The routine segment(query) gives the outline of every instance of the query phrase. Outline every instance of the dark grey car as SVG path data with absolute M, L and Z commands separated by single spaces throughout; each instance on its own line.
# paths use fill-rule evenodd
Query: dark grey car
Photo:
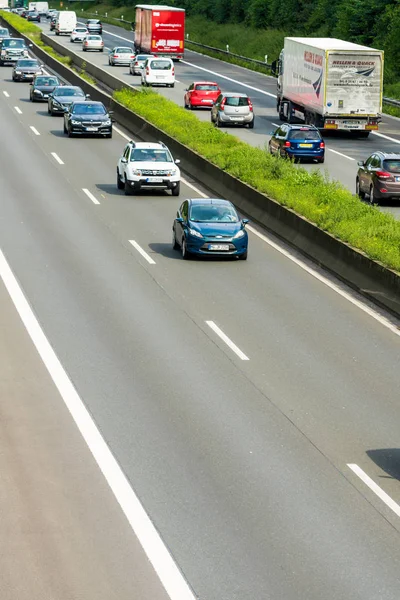
M 66 108 L 68 108 L 73 102 L 83 100 L 90 97 L 85 94 L 81 88 L 77 86 L 57 86 L 49 96 L 48 101 L 48 113 L 52 115 L 60 114 L 64 114 Z
M 100 20 L 96 19 L 88 19 L 86 23 L 86 26 L 90 34 L 102 34 L 102 24 Z
M 64 133 L 71 137 L 78 135 L 92 135 L 110 138 L 112 137 L 112 111 L 107 111 L 106 107 L 101 102 L 83 101 L 79 101 L 73 103 L 69 108 L 65 110 L 64 119 Z
M 36 76 L 31 84 L 30 95 L 30 99 L 32 102 L 47 101 L 49 96 L 60 83 L 56 76 L 39 75 Z
M 387 153 L 378 151 L 373 154 L 365 161 L 358 162 L 359 167 L 356 180 L 356 194 L 363 200 L 367 195 L 371 204 L 378 204 L 387 199 L 391 199 L 395 198 L 400 201 L 400 153 Z
M 13 69 L 12 76 L 13 81 L 31 81 L 34 79 L 35 75 L 39 75 L 43 73 L 43 65 L 40 64 L 38 60 L 34 59 L 24 58 L 18 60 Z

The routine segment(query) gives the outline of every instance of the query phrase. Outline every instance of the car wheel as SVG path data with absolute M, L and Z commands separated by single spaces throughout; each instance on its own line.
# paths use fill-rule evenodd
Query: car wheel
M 216 125 L 219 129 L 220 128 L 222 127 L 222 123 L 219 118 L 219 116 L 218 115 L 216 121 Z
M 325 163 L 324 162 L 324 158 L 320 159 L 318 159 L 318 162 L 321 164 Z
M 68 132 L 67 128 L 65 124 L 65 120 L 64 123 L 64 134 L 67 134 Z
M 117 168 L 117 188 L 120 190 L 124 189 L 125 185 L 123 181 L 122 181 L 120 177 L 119 171 Z
M 179 196 L 180 192 L 180 182 L 171 190 L 172 196 Z
M 176 233 L 174 228 L 172 228 L 172 246 L 174 250 L 179 250 L 179 245 L 176 238 Z
M 190 258 L 190 254 L 187 250 L 187 246 L 185 238 L 183 236 L 181 247 L 182 258 L 185 260 L 187 260 Z
M 69 128 L 67 129 L 68 137 L 71 138 L 73 137 L 73 134 L 71 128 Z
M 173 83 L 169 86 L 172 88 L 176 87 L 175 86 L 175 83 Z
M 108 138 L 106 139 L 111 139 L 112 137 L 112 131 L 104 137 Z
M 271 155 L 273 155 L 273 151 L 272 150 L 270 142 L 268 145 L 268 150 Z
M 376 198 L 375 197 L 374 188 L 371 184 L 369 195 L 369 201 L 371 205 L 378 204 L 378 202 Z
M 49 105 L 48 106 L 48 114 L 50 114 L 51 116 L 52 112 Z
M 253 129 L 254 127 L 255 118 L 253 118 L 253 119 L 248 125 L 249 129 Z
M 124 192 L 126 196 L 127 196 L 131 195 L 132 191 L 132 189 L 127 180 L 125 175 L 124 188 Z
M 238 257 L 240 261 L 241 260 L 247 260 L 248 256 L 248 251 L 246 250 L 247 251 Z
M 194 109 L 193 105 L 189 102 L 188 107 L 189 110 L 194 110 Z
M 99 49 L 100 52 L 104 52 L 104 49 Z
M 360 183 L 358 177 L 356 180 L 356 194 L 359 198 L 364 199 L 365 197 L 365 192 L 362 192 L 360 188 Z

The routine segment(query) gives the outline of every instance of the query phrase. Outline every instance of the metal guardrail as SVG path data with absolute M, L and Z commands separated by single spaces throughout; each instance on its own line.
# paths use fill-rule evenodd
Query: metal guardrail
M 400 101 L 385 97 L 383 97 L 383 103 L 391 106 L 398 107 L 400 108 Z

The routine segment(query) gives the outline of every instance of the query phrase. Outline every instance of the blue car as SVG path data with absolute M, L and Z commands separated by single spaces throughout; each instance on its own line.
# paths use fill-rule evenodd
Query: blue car
M 315 160 L 320 163 L 324 163 L 325 151 L 325 144 L 318 129 L 314 126 L 310 125 L 302 125 L 282 124 L 276 131 L 271 133 L 271 138 L 269 142 L 269 152 L 274 155 L 298 159 Z
M 195 198 L 185 200 L 178 211 L 172 227 L 173 248 L 181 251 L 183 259 L 187 259 L 193 254 L 208 256 L 233 256 L 246 261 L 248 252 L 248 235 L 245 229 L 248 219 L 241 219 L 238 215 L 235 208 L 231 202 L 221 199 Z

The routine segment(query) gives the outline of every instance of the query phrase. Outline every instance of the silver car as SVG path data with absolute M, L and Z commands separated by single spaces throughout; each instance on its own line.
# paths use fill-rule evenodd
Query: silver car
M 82 51 L 96 50 L 102 52 L 104 51 L 104 43 L 102 37 L 99 35 L 86 35 L 83 40 L 82 45 Z
M 129 47 L 115 47 L 110 51 L 109 56 L 109 66 L 122 65 L 130 65 L 131 61 L 135 58 L 135 52 L 133 48 Z
M 151 58 L 152 58 L 152 55 L 144 54 L 138 54 L 130 63 L 130 74 L 135 75 L 141 75 L 146 59 Z
M 240 93 L 221 93 L 218 97 L 211 110 L 211 122 L 215 124 L 217 127 L 221 127 L 226 124 L 247 126 L 250 128 L 254 128 L 254 122 L 255 118 L 252 103 L 250 99 L 246 94 Z

